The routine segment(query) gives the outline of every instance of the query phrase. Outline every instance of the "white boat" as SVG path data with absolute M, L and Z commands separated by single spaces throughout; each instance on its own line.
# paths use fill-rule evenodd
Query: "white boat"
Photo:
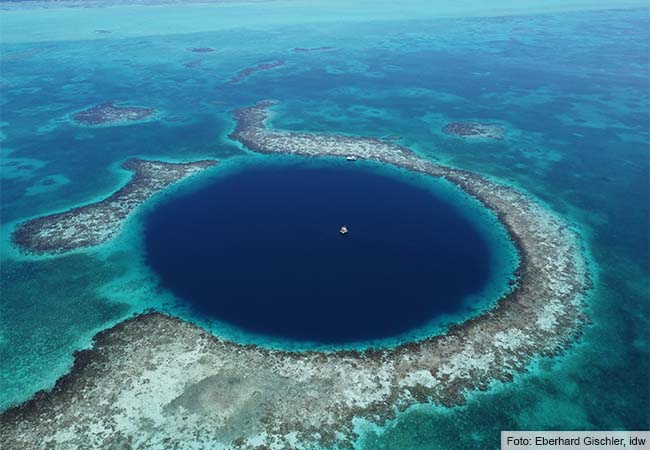
M 357 157 L 353 155 L 349 155 L 351 156 L 347 156 L 346 159 L 348 161 L 356 161 L 357 159 Z
M 345 225 L 340 228 L 340 234 L 343 235 L 347 234 L 348 232 L 348 230 L 346 226 Z

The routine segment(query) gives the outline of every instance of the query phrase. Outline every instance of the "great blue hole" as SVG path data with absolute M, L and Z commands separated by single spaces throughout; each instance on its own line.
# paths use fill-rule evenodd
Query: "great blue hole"
M 307 165 L 255 167 L 233 173 L 195 190 L 182 194 L 160 204 L 148 215 L 146 223 L 146 261 L 159 276 L 161 284 L 190 305 L 202 317 L 222 321 L 250 332 L 293 340 L 323 343 L 344 343 L 392 337 L 424 325 L 442 314 L 453 314 L 463 309 L 463 301 L 483 288 L 489 279 L 489 247 L 477 227 L 453 206 L 449 196 L 434 195 L 430 189 L 363 167 L 357 162 L 346 166 L 330 167 Z M 345 225 L 350 232 L 342 236 L 339 229 Z

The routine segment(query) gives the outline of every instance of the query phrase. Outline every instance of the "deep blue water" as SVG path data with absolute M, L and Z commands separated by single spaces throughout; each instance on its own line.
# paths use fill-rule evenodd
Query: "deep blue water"
M 393 336 L 423 324 L 440 314 L 459 311 L 463 298 L 479 290 L 486 282 L 489 274 L 489 250 L 476 228 L 451 205 L 424 188 L 351 165 L 340 167 L 260 167 L 243 171 L 166 202 L 151 213 L 147 221 L 146 242 L 148 262 L 159 275 L 162 284 L 202 313 L 254 332 L 295 339 L 327 343 L 346 342 Z M 338 231 L 343 224 L 350 229 L 344 237 Z

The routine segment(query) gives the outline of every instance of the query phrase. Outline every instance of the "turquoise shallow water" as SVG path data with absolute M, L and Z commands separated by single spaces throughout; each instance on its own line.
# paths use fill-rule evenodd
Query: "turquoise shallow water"
M 392 20 L 378 8 L 380 18 L 366 21 L 358 10 L 349 12 L 355 24 L 337 24 L 325 16 L 317 26 L 301 24 L 299 14 L 278 13 L 282 24 L 252 21 L 239 28 L 211 25 L 203 32 L 148 30 L 146 20 L 119 21 L 125 11 L 105 9 L 98 20 L 113 33 L 101 35 L 86 27 L 55 33 L 49 28 L 18 28 L 40 16 L 4 16 L 0 107 L 3 136 L 1 162 L 2 271 L 0 289 L 0 408 L 26 399 L 38 389 L 49 387 L 70 366 L 72 350 L 88 345 L 93 333 L 145 308 L 153 307 L 193 317 L 174 297 L 158 288 L 155 278 L 141 262 L 141 217 L 155 202 L 143 207 L 114 242 L 91 251 L 45 259 L 16 256 L 6 239 L 14 221 L 101 198 L 124 183 L 126 174 L 115 169 L 120 160 L 132 156 L 173 159 L 214 157 L 225 161 L 218 170 L 169 191 L 192 189 L 226 173 L 261 164 L 301 164 L 292 158 L 252 157 L 226 137 L 232 128 L 231 109 L 269 97 L 282 100 L 272 123 L 279 128 L 394 138 L 428 158 L 491 176 L 525 189 L 578 226 L 598 268 L 598 281 L 589 303 L 592 320 L 579 344 L 559 358 L 543 360 L 513 382 L 476 395 L 465 407 L 449 409 L 426 406 L 411 409 L 380 430 L 362 424 L 358 448 L 477 448 L 496 447 L 500 429 L 646 429 L 650 428 L 648 382 L 648 215 L 648 11 L 644 9 L 589 10 L 483 17 L 479 14 L 455 13 L 462 17 L 401 16 Z M 70 113 L 108 99 L 161 109 L 162 120 L 143 124 L 96 129 L 75 127 L 67 120 Z M 449 121 L 483 120 L 506 127 L 503 141 L 465 141 L 442 134 L 441 127 Z M 227 81 L 243 67 L 278 59 L 287 61 L 283 67 L 255 74 L 237 86 Z M 452 197 L 491 231 L 490 218 L 467 207 L 472 204 L 443 183 L 435 189 Z M 248 342 L 257 338 L 229 327 L 214 327 L 215 333 Z M 336 46 L 329 52 L 293 53 L 292 47 Z M 58 10 L 59 21 L 71 20 L 79 11 Z M 191 53 L 188 47 L 215 47 L 214 53 Z M 266 342 L 274 346 L 286 346 L 287 342 Z

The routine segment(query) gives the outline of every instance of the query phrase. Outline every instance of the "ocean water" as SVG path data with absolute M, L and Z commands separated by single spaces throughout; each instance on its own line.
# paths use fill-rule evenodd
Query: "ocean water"
M 231 110 L 269 97 L 281 100 L 271 124 L 281 129 L 389 137 L 434 161 L 474 171 L 519 187 L 564 216 L 580 233 L 592 259 L 597 282 L 588 303 L 592 321 L 577 344 L 555 359 L 541 359 L 512 383 L 496 385 L 486 392 L 474 394 L 465 406 L 449 409 L 428 405 L 412 408 L 381 428 L 360 422 L 358 449 L 497 448 L 500 429 L 650 429 L 649 354 L 649 156 L 648 95 L 649 16 L 647 6 L 603 2 L 498 4 L 492 14 L 471 1 L 455 9 L 445 3 L 439 10 L 415 1 L 398 13 L 389 7 L 328 8 L 322 4 L 309 15 L 284 3 L 264 3 L 265 14 L 251 15 L 251 5 L 229 4 L 227 11 L 177 6 L 21 9 L 2 12 L 0 91 L 1 148 L 0 409 L 25 400 L 37 390 L 50 387 L 71 365 L 73 350 L 89 345 L 92 334 L 149 307 L 187 317 L 230 339 L 254 343 L 264 338 L 226 323 L 215 325 L 167 289 L 146 261 L 146 219 L 161 206 L 224 181 L 230 175 L 293 161 L 251 155 L 226 137 L 233 127 Z M 24 219 L 103 198 L 128 179 L 118 163 L 131 156 L 177 160 L 211 157 L 223 161 L 217 169 L 159 195 L 128 221 L 118 238 L 103 246 L 62 256 L 40 258 L 19 254 L 7 239 L 14 224 Z M 432 193 L 456 204 L 483 236 L 490 236 L 492 280 L 507 280 L 514 262 L 493 217 L 449 187 Z M 160 109 L 161 120 L 119 127 L 81 128 L 69 122 L 70 113 L 109 100 Z M 507 129 L 502 141 L 469 141 L 445 135 L 440 129 L 448 122 L 468 120 L 496 123 Z M 283 59 L 284 66 L 254 74 L 237 85 L 227 82 L 239 71 L 253 64 Z M 468 304 L 484 309 L 505 286 L 489 285 Z M 336 47 L 328 52 L 294 53 L 292 47 Z M 395 180 L 425 185 L 408 173 L 389 174 Z M 216 52 L 201 54 L 187 50 L 194 47 L 214 47 Z M 288 342 L 265 338 L 265 346 L 288 346 Z M 414 330 L 413 338 L 435 328 Z

